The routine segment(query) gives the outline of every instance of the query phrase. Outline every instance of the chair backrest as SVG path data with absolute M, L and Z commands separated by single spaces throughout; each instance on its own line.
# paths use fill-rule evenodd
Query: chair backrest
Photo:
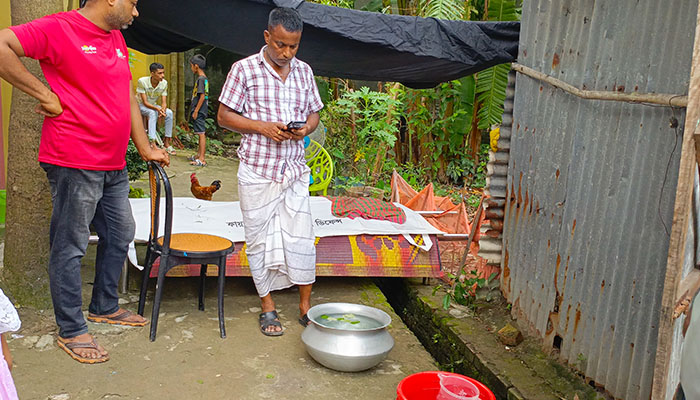
M 157 163 L 153 161 L 148 161 L 149 175 L 149 179 L 151 199 L 151 226 L 149 238 L 149 245 L 154 243 L 158 240 L 161 190 L 162 185 L 165 195 L 164 241 L 163 239 L 162 251 L 165 253 L 169 251 L 170 242 L 172 227 L 173 199 L 171 184 L 163 168 Z
M 307 158 L 307 164 L 311 170 L 311 175 L 313 179 L 313 183 L 309 187 L 309 192 L 315 192 L 322 191 L 325 196 L 327 193 L 327 188 L 332 180 L 333 172 L 333 162 L 328 152 L 314 140 L 311 140 L 307 149 L 314 148 L 315 149 L 316 156 L 309 160 Z
M 305 152 L 305 158 L 307 162 L 307 163 L 314 159 L 319 154 L 320 150 L 322 147 L 319 143 L 312 139 L 309 139 L 309 143 L 307 147 L 306 145 Z

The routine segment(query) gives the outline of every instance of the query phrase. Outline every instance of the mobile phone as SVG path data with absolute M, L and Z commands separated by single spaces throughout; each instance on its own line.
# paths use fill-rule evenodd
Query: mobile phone
M 305 121 L 292 121 L 287 124 L 287 128 L 288 130 L 299 129 L 303 127 L 306 123 Z

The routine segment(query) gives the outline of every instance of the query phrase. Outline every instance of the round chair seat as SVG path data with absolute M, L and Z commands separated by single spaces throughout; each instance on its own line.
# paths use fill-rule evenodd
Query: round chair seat
M 194 233 L 177 233 L 171 235 L 170 248 L 172 250 L 182 252 L 199 252 L 204 253 L 223 252 L 233 249 L 233 243 L 228 239 L 218 236 L 206 234 Z M 163 246 L 164 237 L 159 237 L 157 241 L 160 246 Z

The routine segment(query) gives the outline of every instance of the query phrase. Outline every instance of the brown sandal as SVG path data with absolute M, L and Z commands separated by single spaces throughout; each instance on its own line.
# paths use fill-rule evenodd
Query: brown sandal
M 98 346 L 94 338 L 89 342 L 66 342 L 63 338 L 57 338 L 57 343 L 58 347 L 62 349 L 72 358 L 77 361 L 81 363 L 89 364 L 93 364 L 105 362 L 109 360 L 109 356 L 105 355 L 99 358 L 88 358 L 81 356 L 74 351 L 74 349 L 93 349 L 99 352 Z
M 146 325 L 148 321 L 138 322 L 127 321 L 126 319 L 136 314 L 128 310 L 122 308 L 122 312 L 112 316 L 97 315 L 90 313 L 87 318 L 87 320 L 92 322 L 99 323 L 104 323 L 120 325 L 137 327 L 141 327 Z

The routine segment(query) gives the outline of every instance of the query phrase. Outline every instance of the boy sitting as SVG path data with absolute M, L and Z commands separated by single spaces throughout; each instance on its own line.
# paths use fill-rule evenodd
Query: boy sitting
M 150 70 L 150 76 L 143 77 L 138 80 L 136 91 L 140 110 L 142 115 L 147 117 L 148 121 L 148 136 L 151 142 L 155 141 L 157 137 L 156 125 L 158 119 L 164 118 L 165 122 L 165 137 L 164 146 L 170 155 L 175 153 L 172 144 L 173 112 L 167 108 L 167 82 L 164 78 L 164 66 L 159 63 L 152 63 L 149 68 Z

